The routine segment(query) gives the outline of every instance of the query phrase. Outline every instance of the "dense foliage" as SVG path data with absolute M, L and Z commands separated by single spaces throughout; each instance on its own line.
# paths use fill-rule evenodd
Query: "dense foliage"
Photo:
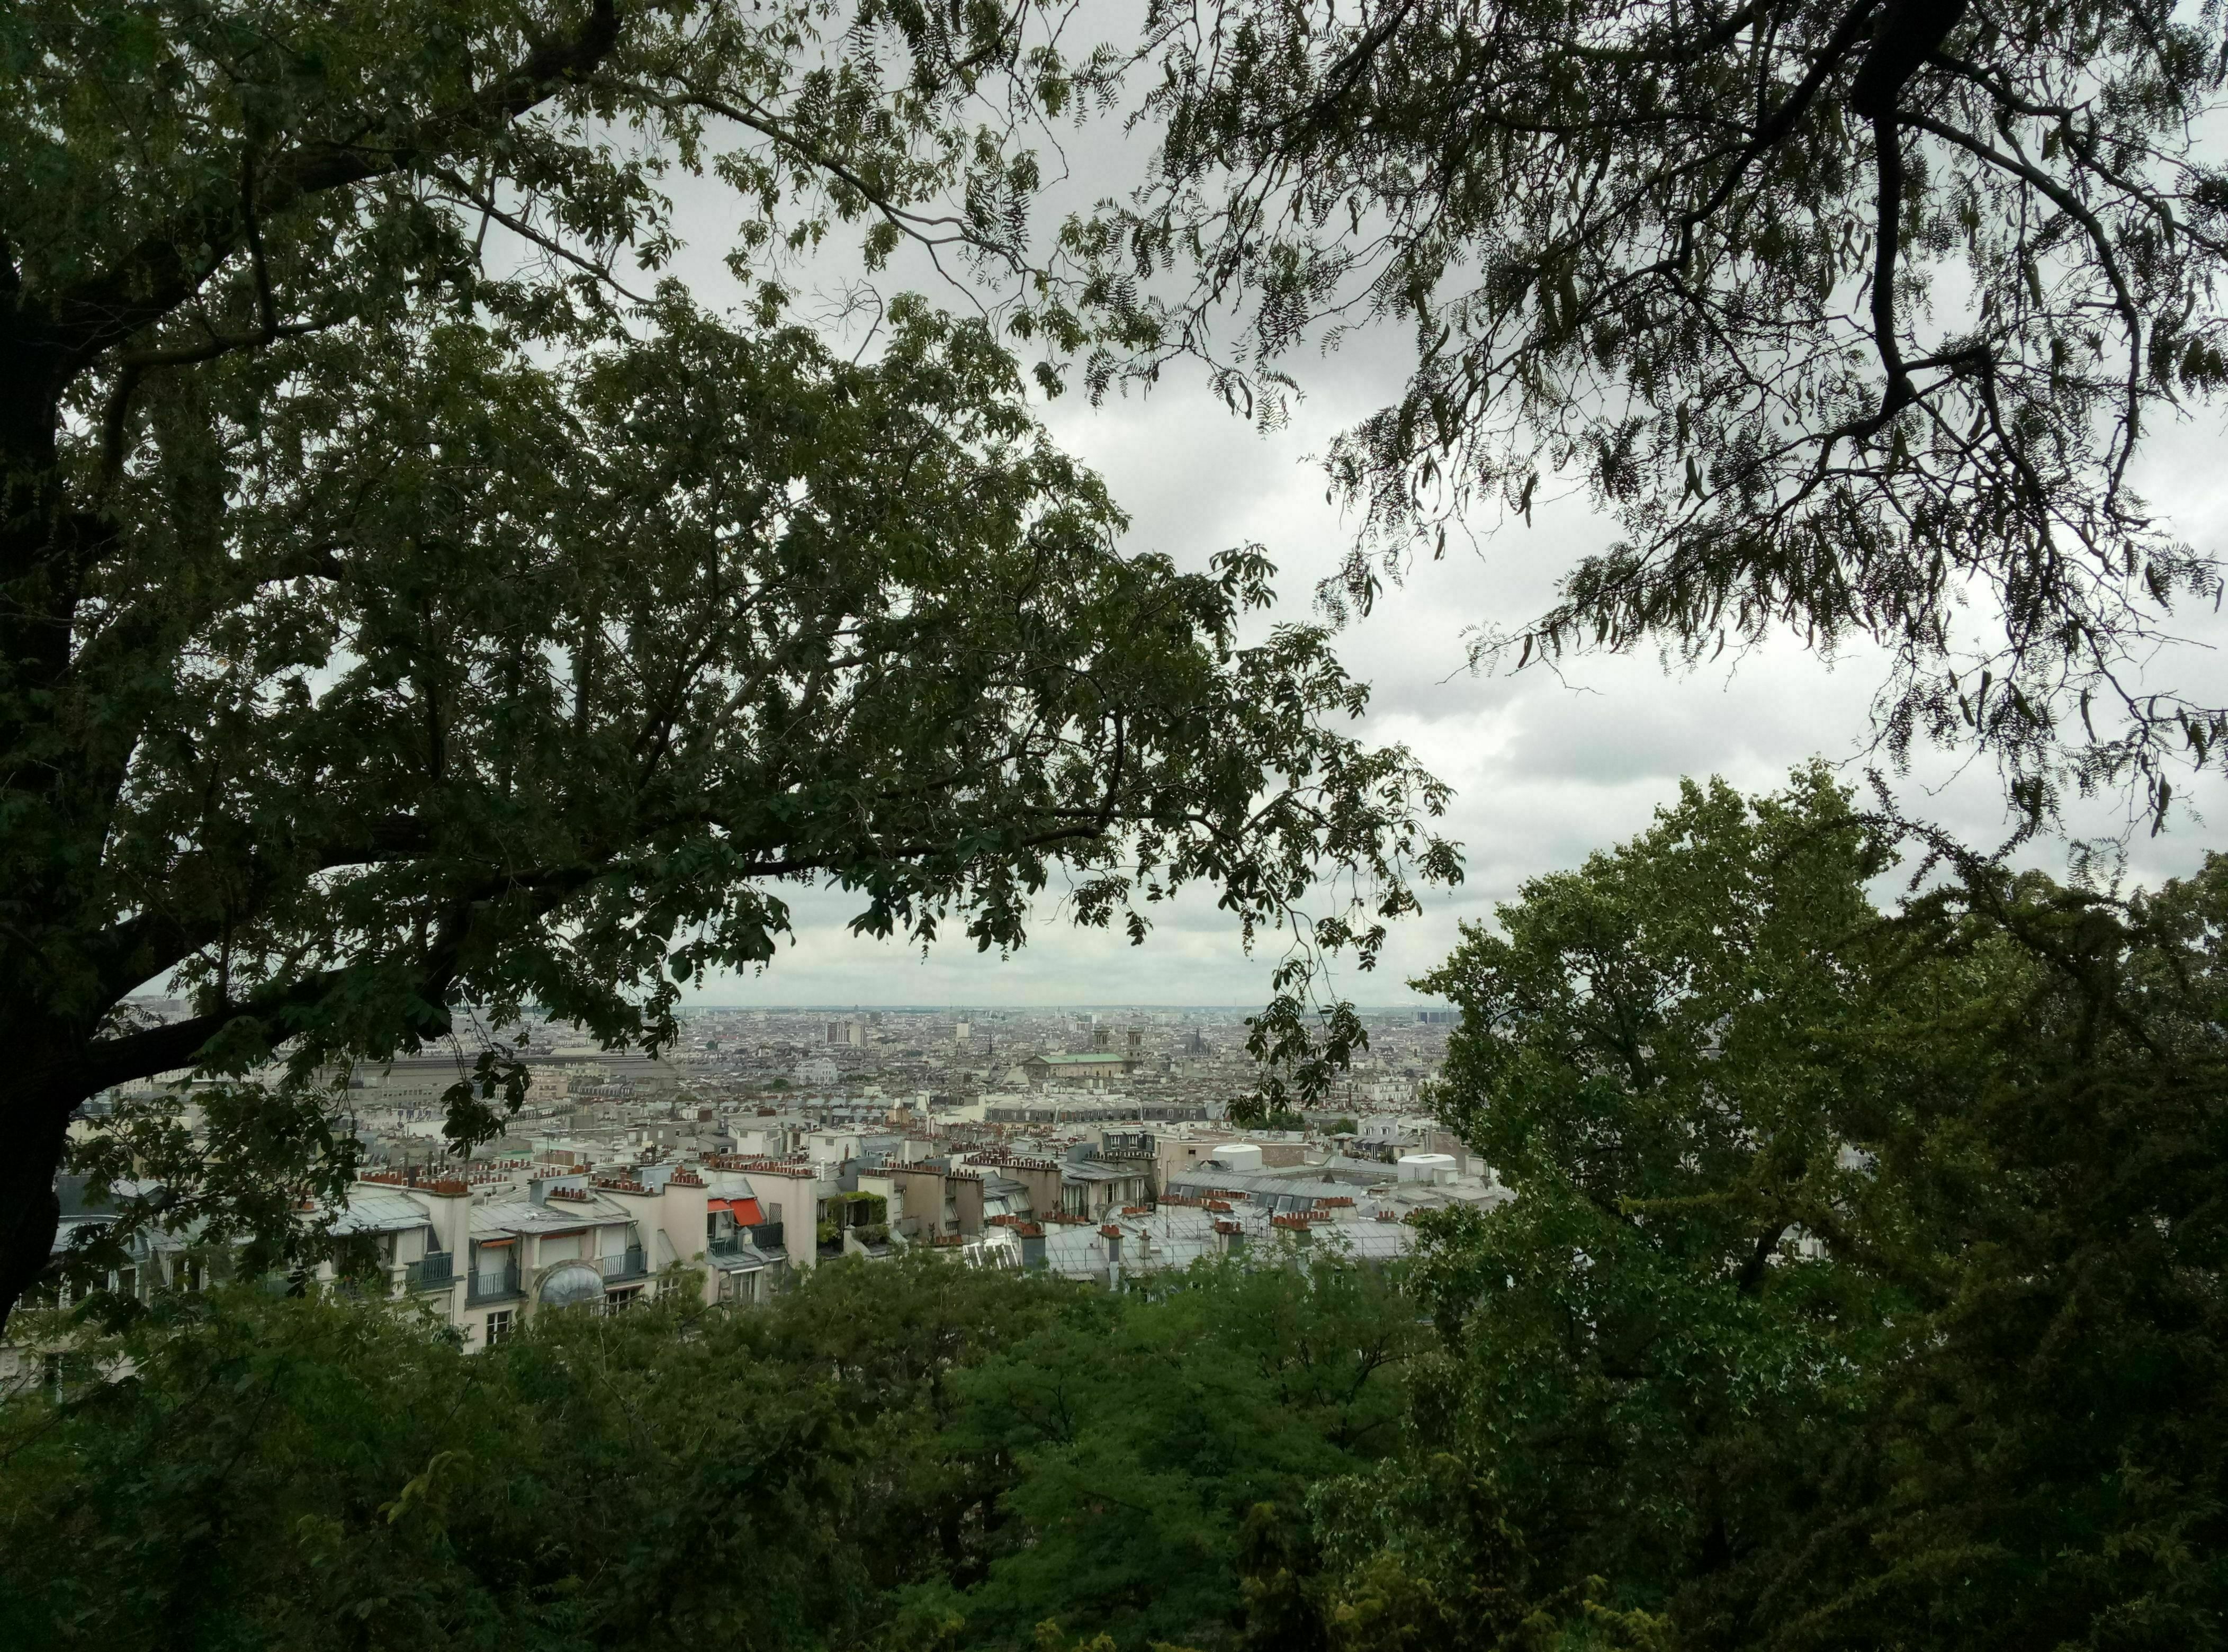
M 1873 900 L 1906 829 L 1859 815 L 1821 772 L 1769 798 L 1693 784 L 1640 840 L 1527 887 L 1428 982 L 1463 1008 L 1439 1102 L 1518 1196 L 1419 1218 L 1416 1258 L 1389 1275 L 1340 1265 L 1320 1246 L 1106 1292 L 913 1260 L 830 1265 L 763 1313 L 675 1307 L 612 1319 L 547 1315 L 516 1341 L 473 1357 L 391 1310 L 221 1293 L 184 1300 L 65 1362 L 57 1386 L 0 1409 L 0 1636 L 26 1644 L 665 1646 L 711 1636 L 754 1648 L 912 1648 L 1614 1649 L 2185 1649 L 2228 1645 L 2228 866 L 2122 900 L 1940 851 L 1924 891 L 1883 912 Z
M 1302 1521 L 1305 1491 L 1392 1446 L 1400 1366 L 1418 1335 L 1412 1309 L 1366 1273 L 1210 1271 L 1147 1297 L 1084 1296 L 1074 1287 L 921 1261 L 830 1266 L 760 1315 L 667 1308 L 605 1319 L 554 1315 L 509 1345 L 467 1357 L 432 1329 L 387 1310 L 220 1291 L 99 1351 L 134 1358 L 132 1375 L 112 1383 L 65 1373 L 61 1404 L 17 1402 L 0 1419 L 0 1641 L 21 1646 L 192 1647 L 1033 1646 L 1043 1623 L 1154 1638 L 1225 1639 L 1242 1614 L 1246 1521 Z
M 999 14 L 705 3 L 125 4 L 46 0 L 0 14 L 0 1034 L 19 1069 L 0 1105 L 0 1319 L 49 1259 L 55 1173 L 72 1109 L 106 1086 L 185 1066 L 238 1074 L 285 1046 L 298 1086 L 323 1066 L 443 1039 L 467 1003 L 502 1021 L 530 1001 L 611 1042 L 660 1041 L 683 979 L 768 963 L 786 929 L 784 880 L 847 887 L 866 933 L 1011 948 L 1056 863 L 1071 874 L 1073 917 L 1143 935 L 1153 904 L 1194 880 L 1213 884 L 1241 932 L 1290 923 L 1303 950 L 1373 940 L 1453 858 L 1422 825 L 1442 795 L 1402 754 L 1364 749 L 1340 730 L 1365 697 L 1304 625 L 1237 646 L 1241 614 L 1269 600 L 1265 559 L 1236 550 L 1204 577 L 1121 551 L 1119 511 L 1031 421 L 1018 368 L 990 330 L 893 299 L 868 347 L 842 352 L 784 317 L 777 253 L 867 215 L 874 258 L 946 192 L 968 199 L 959 226 L 1002 223 L 1031 170 L 1005 148 L 996 88 L 1057 100 L 1058 55 L 1018 43 Z M 709 174 L 729 188 L 743 311 L 707 316 L 667 273 L 677 243 L 668 180 Z M 249 1098 L 236 1140 L 263 1153 L 259 1212 L 345 1179 L 312 1097 Z M 248 1218 L 215 1194 L 255 1179 L 165 1166 L 170 1217 Z M 130 1025 L 125 998 L 165 978 L 192 996 L 194 1015 L 163 1028 Z M 460 1143 L 490 1133 L 511 1073 L 489 1068 L 451 1117 Z M 1328 874 L 1354 900 L 1301 919 L 1292 903 Z
M 1519 1194 L 1496 1213 L 1431 1219 L 1418 1285 L 1443 1342 L 1434 1371 L 1418 1376 L 1415 1429 L 1441 1449 L 1380 1476 L 1337 1535 L 1348 1582 L 1433 1645 L 1501 1645 L 1543 1607 L 1638 1643 L 1736 1647 L 2199 1647 L 2228 1636 L 2228 863 L 2126 903 L 1975 864 L 1889 918 L 1866 898 L 1893 839 L 1814 772 L 1785 795 L 1750 803 L 1722 785 L 1692 786 L 1645 836 L 1572 873 L 1535 880 L 1431 981 L 1464 1008 L 1441 1102 Z

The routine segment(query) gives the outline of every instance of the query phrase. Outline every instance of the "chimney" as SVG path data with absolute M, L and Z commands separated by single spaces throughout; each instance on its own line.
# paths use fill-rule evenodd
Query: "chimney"
M 546 1206 L 551 1192 L 572 1192 L 580 1187 L 586 1178 L 577 1172 L 563 1172 L 530 1177 L 528 1188 L 529 1202 L 538 1206 Z

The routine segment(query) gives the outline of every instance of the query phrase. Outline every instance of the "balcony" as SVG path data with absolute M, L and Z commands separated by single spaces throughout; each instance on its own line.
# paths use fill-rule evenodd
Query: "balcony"
M 406 1268 L 406 1290 L 411 1291 L 446 1290 L 451 1287 L 456 1277 L 453 1253 L 432 1252 L 420 1260 L 408 1263 Z
M 645 1273 L 644 1253 L 640 1246 L 628 1248 L 624 1252 L 598 1258 L 598 1265 L 607 1282 L 638 1277 Z
M 762 1252 L 781 1252 L 784 1248 L 784 1223 L 778 1221 L 754 1226 L 749 1231 L 750 1240 L 754 1246 Z
M 467 1299 L 468 1306 L 518 1297 L 522 1293 L 520 1270 L 513 1261 L 505 1265 L 492 1268 L 482 1267 L 470 1275 Z
M 732 1258 L 742 1254 L 744 1244 L 743 1235 L 735 1234 L 709 1239 L 706 1247 L 707 1256 L 713 1258 Z

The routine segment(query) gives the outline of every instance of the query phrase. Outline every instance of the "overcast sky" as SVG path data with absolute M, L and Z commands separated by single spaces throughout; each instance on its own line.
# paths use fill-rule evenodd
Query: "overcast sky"
M 1344 994 L 1364 1004 L 1415 1002 L 1406 980 L 1445 956 L 1463 920 L 1482 921 L 1529 876 L 1565 868 L 1641 830 L 1686 776 L 1719 775 L 1744 789 L 1770 789 L 1813 754 L 1845 764 L 1856 784 L 1866 769 L 1867 705 L 1882 676 L 1878 660 L 1855 651 L 1829 666 L 1785 637 L 1733 666 L 1668 674 L 1653 656 L 1578 661 L 1560 672 L 1479 678 L 1464 669 L 1464 631 L 1478 623 L 1519 624 L 1541 607 L 1574 560 L 1610 536 L 1581 502 L 1563 501 L 1415 573 L 1341 639 L 1341 657 L 1375 692 L 1361 734 L 1375 742 L 1403 741 L 1457 792 L 1445 832 L 1465 846 L 1467 878 L 1457 890 L 1427 893 L 1425 913 L 1400 925 L 1376 976 L 1342 978 Z M 1075 396 L 1052 402 L 1042 413 L 1063 445 L 1102 472 L 1133 521 L 1128 548 L 1164 552 L 1188 567 L 1249 539 L 1268 547 L 1290 617 L 1306 617 L 1312 586 L 1335 565 L 1350 536 L 1313 461 L 1338 431 L 1390 398 L 1403 367 L 1398 340 L 1363 341 L 1299 363 L 1307 398 L 1287 428 L 1266 435 L 1222 408 L 1198 377 L 1175 371 L 1155 392 L 1092 408 Z M 1008 960 L 943 946 L 931 955 L 850 936 L 843 926 L 857 903 L 835 892 L 794 892 L 797 938 L 764 975 L 717 980 L 699 1001 L 733 1004 L 1258 1004 L 1267 993 L 1268 958 L 1248 955 L 1207 898 L 1168 912 L 1143 946 L 1066 925 L 1053 900 L 1040 909 L 1028 948 Z M 2144 490 L 2199 547 L 2217 554 L 2228 512 L 2217 418 L 2154 435 L 2145 464 Z M 1896 784 L 1903 807 L 1983 844 L 2008 830 L 1996 772 L 1929 758 Z M 2228 797 L 2212 782 L 2192 789 L 2205 824 L 2178 808 L 2172 831 L 2131 842 L 2129 874 L 2144 884 L 2193 869 L 2228 815 Z M 2193 642 L 2154 661 L 2150 684 L 2228 700 L 2228 664 L 2205 639 L 2228 640 L 2228 627 L 2211 613 L 2184 618 Z M 715 303 L 719 207 L 706 202 L 691 279 Z M 2082 834 L 2124 829 L 2123 799 L 2077 811 L 2071 823 Z M 2030 857 L 2062 870 L 2062 844 Z

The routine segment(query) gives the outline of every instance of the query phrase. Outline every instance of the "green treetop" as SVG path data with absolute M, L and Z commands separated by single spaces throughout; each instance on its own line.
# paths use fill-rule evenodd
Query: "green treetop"
M 2209 1645 L 2220 1634 L 2228 1439 L 2218 1425 L 2228 1371 L 2220 1170 L 2228 1156 L 2221 935 L 2228 868 L 2122 902 L 1962 859 L 1892 915 L 1869 897 L 1901 828 L 1859 816 L 1821 772 L 1770 798 L 1691 784 L 1645 835 L 1575 869 L 1533 880 L 1423 985 L 1463 1008 L 1438 1105 L 1514 1189 L 1513 1203 L 1425 1217 L 1418 1283 L 1441 1346 L 1413 1380 L 1412 1452 L 1358 1489 L 1328 1495 L 1321 1611 L 1433 1644 L 1492 1646 L 1556 1623 L 1578 1645 L 1847 1648 Z

